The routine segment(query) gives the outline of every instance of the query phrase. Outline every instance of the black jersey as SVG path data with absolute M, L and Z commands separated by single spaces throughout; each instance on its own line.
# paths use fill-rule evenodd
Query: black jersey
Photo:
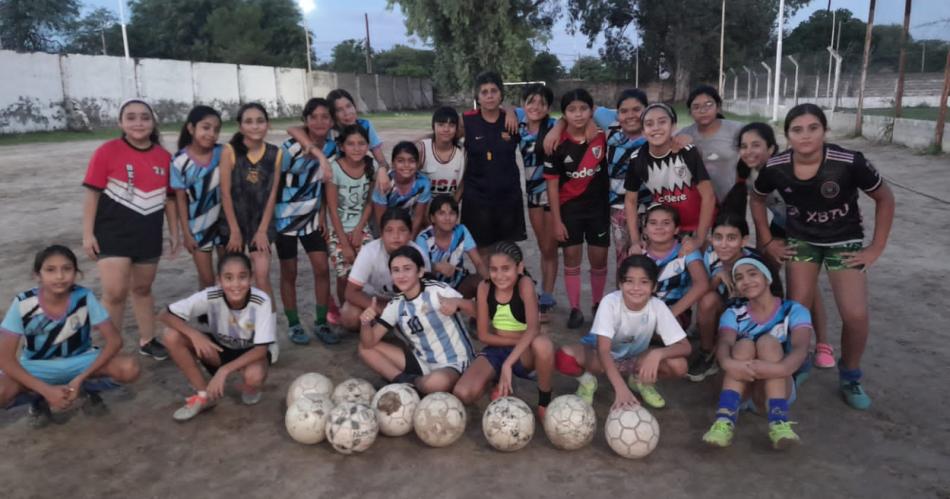
M 609 206 L 609 179 L 607 169 L 606 138 L 603 132 L 599 132 L 591 141 L 575 142 L 565 130 L 559 139 L 559 144 L 551 157 L 546 159 L 544 173 L 545 179 L 558 179 L 558 191 L 560 204 L 563 209 L 567 208 L 573 211 L 588 211 L 592 214 L 599 211 L 606 211 Z
M 792 150 L 788 150 L 771 158 L 759 174 L 752 188 L 759 195 L 765 195 L 777 190 L 786 204 L 787 220 L 786 230 L 789 236 L 814 244 L 827 245 L 863 241 L 862 220 L 858 204 L 858 189 L 871 193 L 879 187 L 884 180 L 860 152 L 852 151 L 827 143 L 824 148 L 824 159 L 815 176 L 807 180 L 799 180 L 794 173 Z
M 475 203 L 479 205 L 497 205 L 501 203 L 507 205 L 522 204 L 522 191 L 519 168 L 516 161 L 516 153 L 519 142 L 517 135 L 511 135 L 504 129 L 505 111 L 501 112 L 495 123 L 486 122 L 477 109 L 464 113 L 463 117 L 465 137 L 466 164 L 463 179 L 463 207 L 467 203 Z
M 264 152 L 257 158 L 252 160 L 247 153 L 238 155 L 228 144 L 228 153 L 234 155 L 234 164 L 231 174 L 231 195 L 233 208 L 244 244 L 250 244 L 261 223 L 272 186 L 280 179 L 275 178 L 275 165 L 281 161 L 282 155 L 280 148 L 270 143 L 265 143 Z M 227 223 L 222 209 L 222 221 L 220 229 L 225 240 L 230 236 L 230 228 Z M 276 239 L 276 230 L 272 219 L 268 226 L 267 234 L 270 241 Z

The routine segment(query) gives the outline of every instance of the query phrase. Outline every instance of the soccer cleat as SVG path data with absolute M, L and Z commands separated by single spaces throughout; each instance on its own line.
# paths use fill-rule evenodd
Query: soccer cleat
M 701 350 L 698 355 L 690 362 L 687 375 L 690 381 L 697 382 L 703 381 L 706 378 L 719 372 L 719 367 L 716 359 L 714 353 L 704 354 Z
M 718 418 L 702 438 L 703 442 L 711 446 L 723 448 L 730 446 L 734 435 L 734 424 L 730 421 L 723 418 Z
M 205 396 L 196 394 L 186 398 L 186 404 L 173 413 L 173 417 L 176 421 L 181 422 L 187 421 L 193 418 L 202 412 L 211 408 L 214 404 Z
M 575 394 L 589 404 L 592 405 L 595 394 L 598 386 L 598 382 L 595 376 L 586 373 L 579 378 L 579 384 Z
M 847 404 L 854 409 L 859 410 L 867 410 L 871 404 L 871 400 L 864 390 L 860 381 L 850 381 L 840 380 L 840 389 L 842 396 Z
M 299 323 L 289 327 L 288 332 L 289 339 L 295 344 L 301 345 L 305 345 L 309 343 L 310 339 L 307 333 Z
M 817 343 L 813 363 L 815 367 L 825 369 L 835 367 L 836 363 L 834 356 L 834 349 L 832 345 L 825 343 Z
M 168 353 L 165 347 L 155 338 L 154 338 L 144 345 L 140 345 L 139 353 L 144 356 L 148 356 L 160 361 L 168 358 Z
M 581 327 L 584 323 L 585 318 L 583 314 L 580 310 L 576 308 L 572 308 L 570 312 L 569 318 L 567 322 L 567 327 L 570 329 L 576 329 Z
M 262 392 L 260 389 L 248 390 L 247 388 L 243 388 L 241 395 L 241 400 L 244 405 L 254 405 L 260 402 L 262 396 Z
M 326 324 L 314 324 L 314 336 L 326 345 L 334 345 L 340 343 L 341 338 L 337 332 L 336 332 Z
M 791 425 L 795 423 L 785 421 L 774 422 L 769 424 L 769 437 L 772 443 L 773 448 L 777 450 L 784 450 L 797 445 L 801 443 L 799 436 L 793 431 Z
M 40 398 L 31 402 L 28 412 L 30 426 L 35 429 L 40 429 L 48 426 L 52 419 L 52 414 L 46 399 Z
M 634 392 L 638 393 L 645 403 L 649 406 L 656 409 L 660 409 L 665 407 L 666 403 L 663 397 L 659 393 L 654 385 L 648 385 L 640 383 L 633 375 L 628 378 L 628 385 Z

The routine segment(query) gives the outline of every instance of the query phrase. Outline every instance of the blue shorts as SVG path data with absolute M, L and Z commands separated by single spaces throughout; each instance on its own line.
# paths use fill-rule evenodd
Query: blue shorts
M 625 344 L 612 344 L 611 349 L 611 353 L 615 361 L 620 361 L 632 359 L 647 350 L 649 343 L 640 349 L 635 343 L 627 343 Z M 597 346 L 597 339 L 599 335 L 592 333 L 588 333 L 580 339 L 580 344 L 593 348 L 596 352 Z
M 494 370 L 496 382 L 500 376 L 501 368 L 505 361 L 514 349 L 514 347 L 507 347 L 485 346 L 478 355 L 487 359 Z M 512 370 L 512 374 L 523 379 L 536 380 L 537 377 L 535 371 L 528 371 L 523 365 L 519 359 L 513 366 Z
M 74 356 L 42 360 L 33 360 L 20 357 L 19 361 L 22 367 L 32 376 L 50 385 L 63 385 L 67 384 L 93 364 L 98 357 L 100 352 L 99 348 L 91 348 L 85 352 Z

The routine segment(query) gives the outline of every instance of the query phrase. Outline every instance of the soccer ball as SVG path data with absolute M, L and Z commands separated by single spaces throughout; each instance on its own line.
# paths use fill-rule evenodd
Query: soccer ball
M 324 440 L 326 427 L 333 405 L 328 397 L 313 393 L 306 393 L 294 401 L 287 410 L 285 417 L 285 425 L 289 435 L 297 442 L 310 445 L 318 443 Z
M 594 409 L 582 399 L 575 395 L 571 394 L 557 397 L 548 405 L 543 422 L 545 432 L 551 442 L 557 447 L 564 450 L 576 450 L 590 443 L 596 428 L 596 415 Z
M 313 394 L 330 398 L 333 388 L 333 384 L 331 380 L 322 374 L 316 373 L 306 373 L 295 379 L 291 384 L 288 390 L 286 400 L 286 407 L 289 408 L 293 405 L 294 401 L 305 394 Z
M 657 446 L 660 434 L 660 429 L 657 421 L 642 405 L 634 409 L 622 408 L 612 410 L 605 421 L 605 435 L 608 444 L 617 454 L 624 458 L 637 459 L 645 457 L 651 453 Z
M 535 426 L 535 418 L 529 406 L 520 399 L 511 396 L 499 398 L 490 403 L 482 417 L 482 429 L 487 440 L 495 449 L 507 452 L 519 450 L 527 445 L 533 437 Z
M 374 410 L 381 434 L 388 436 L 403 436 L 412 430 L 414 413 L 420 401 L 420 397 L 411 385 L 404 383 L 387 385 L 377 392 L 372 400 L 371 406 Z
M 366 405 L 370 405 L 376 390 L 368 381 L 357 378 L 350 378 L 341 383 L 333 390 L 332 401 L 337 405 L 347 402 L 356 402 Z
M 438 392 L 427 395 L 418 405 L 413 418 L 414 432 L 423 442 L 433 447 L 444 447 L 452 444 L 464 433 L 467 417 L 465 408 L 459 399 L 450 393 Z
M 344 402 L 333 409 L 330 413 L 329 421 L 326 427 L 326 437 L 334 449 L 343 454 L 359 453 L 368 449 L 376 439 L 378 432 L 378 425 L 373 411 L 368 405 L 352 402 Z

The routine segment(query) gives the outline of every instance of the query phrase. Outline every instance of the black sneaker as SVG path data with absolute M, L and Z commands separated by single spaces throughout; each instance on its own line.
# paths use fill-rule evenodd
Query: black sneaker
M 98 392 L 86 392 L 86 400 L 82 407 L 82 410 L 85 415 L 96 417 L 101 416 L 107 413 L 108 409 Z
M 581 327 L 584 323 L 584 318 L 583 314 L 580 310 L 576 308 L 572 308 L 570 314 L 569 318 L 567 322 L 567 327 L 570 329 L 576 329 Z
M 139 353 L 144 356 L 149 356 L 156 360 L 164 360 L 168 358 L 168 350 L 156 339 L 154 338 L 144 345 L 140 345 Z
M 714 375 L 720 370 L 714 353 L 705 353 L 700 351 L 698 355 L 689 363 L 687 377 L 694 382 L 701 382 L 707 377 Z
M 39 398 L 31 403 L 28 413 L 30 426 L 35 429 L 43 428 L 49 425 L 52 420 L 52 414 L 49 406 L 45 399 Z

